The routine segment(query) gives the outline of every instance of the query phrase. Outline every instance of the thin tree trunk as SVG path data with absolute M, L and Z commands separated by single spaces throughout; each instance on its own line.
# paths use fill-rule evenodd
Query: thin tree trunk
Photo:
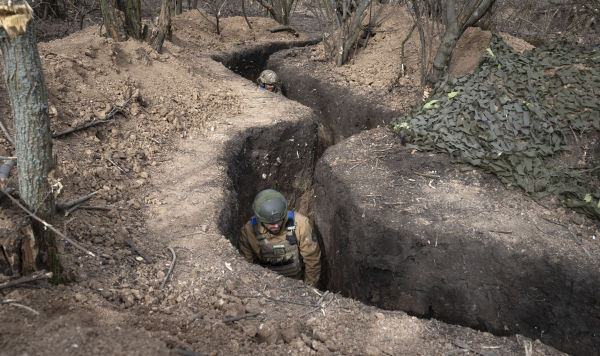
M 172 31 L 171 8 L 170 3 L 171 5 L 171 0 L 163 0 L 161 7 L 161 11 L 159 15 L 158 25 L 160 30 L 164 33 L 165 38 L 170 41 L 172 40 Z
M 125 0 L 124 2 L 125 10 L 124 8 L 125 16 L 125 29 L 127 34 L 137 40 L 141 40 L 142 29 L 141 20 L 141 0 Z M 180 4 L 182 0 L 179 0 Z
M 432 84 L 437 82 L 441 75 L 445 73 L 448 66 L 457 41 L 460 35 L 456 13 L 456 4 L 455 0 L 447 0 L 446 3 L 445 15 L 446 21 L 446 29 L 442 38 L 433 63 L 433 72 L 429 80 Z
M 469 26 L 474 25 L 494 4 L 495 0 L 478 0 L 475 4 L 468 8 L 463 9 L 458 17 L 456 14 L 456 0 L 447 0 L 445 12 L 446 22 L 446 29 L 433 62 L 433 71 L 428 81 L 432 84 L 438 81 L 441 76 L 446 73 L 449 66 L 453 51 L 459 38 Z
M 54 198 L 48 180 L 49 173 L 52 167 L 52 145 L 48 111 L 48 96 L 39 55 L 36 43 L 34 26 L 31 16 L 31 8 L 22 0 L 8 6 L 7 1 L 0 1 L 0 18 L 15 15 L 20 25 L 5 29 L 0 28 L 0 45 L 5 81 L 13 113 L 18 174 L 20 196 L 34 213 L 49 224 L 53 223 L 55 209 Z M 54 273 L 54 281 L 60 280 L 61 268 L 57 246 L 54 234 L 35 220 L 32 224 L 39 249 L 38 264 L 47 266 L 48 270 Z
M 247 0 L 242 0 L 242 10 L 244 18 L 247 24 L 249 29 L 252 29 L 251 23 L 249 21 L 246 13 L 245 2 Z
M 112 38 L 116 41 L 126 41 L 130 36 L 138 40 L 142 40 L 141 9 L 141 0 L 126 0 L 122 3 L 117 0 L 100 0 L 101 9 L 103 17 L 104 24 L 107 31 L 107 36 Z
M 115 7 L 114 1 L 108 0 L 100 0 L 101 10 L 103 18 L 104 25 L 106 29 L 106 36 L 111 38 L 115 41 L 125 41 L 129 38 L 125 30 L 125 16 L 124 12 Z

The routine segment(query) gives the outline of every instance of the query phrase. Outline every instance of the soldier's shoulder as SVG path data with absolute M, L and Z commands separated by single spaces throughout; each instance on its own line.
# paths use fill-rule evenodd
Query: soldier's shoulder
M 296 212 L 294 212 L 294 217 L 296 224 L 309 224 L 309 219 L 304 215 L 300 213 Z
M 252 229 L 252 220 L 250 219 L 243 225 L 242 230 L 245 230 Z

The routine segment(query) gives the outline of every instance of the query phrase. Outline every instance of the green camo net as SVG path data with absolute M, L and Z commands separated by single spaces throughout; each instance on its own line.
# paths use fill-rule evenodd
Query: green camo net
M 558 196 L 565 206 L 578 210 L 595 219 L 600 219 L 600 191 L 597 185 L 600 169 L 597 162 L 579 169 L 572 169 L 559 161 L 568 150 L 566 139 L 567 135 L 581 137 L 600 130 L 600 50 L 587 51 L 560 42 L 520 54 L 514 51 L 495 34 L 486 53 L 481 57 L 479 65 L 472 73 L 456 78 L 447 77 L 439 82 L 428 102 L 416 111 L 392 121 L 394 131 L 406 142 L 416 148 L 450 153 L 456 159 L 494 174 L 504 183 L 519 186 L 536 200 L 551 195 Z

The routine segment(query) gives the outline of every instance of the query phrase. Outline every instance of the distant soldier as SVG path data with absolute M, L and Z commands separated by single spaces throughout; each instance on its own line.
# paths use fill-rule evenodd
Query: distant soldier
M 277 74 L 271 70 L 263 70 L 257 80 L 257 84 L 258 82 L 260 89 L 265 89 L 277 93 L 281 92 L 281 89 Z
M 288 211 L 288 202 L 282 194 L 272 189 L 267 189 L 258 193 L 252 205 L 254 216 L 242 228 L 240 241 L 240 250 L 248 262 L 257 263 L 276 272 L 285 276 L 297 279 L 303 279 L 305 283 L 313 286 L 318 283 L 321 271 L 320 260 L 321 253 L 317 239 L 309 223 L 308 218 L 296 212 Z

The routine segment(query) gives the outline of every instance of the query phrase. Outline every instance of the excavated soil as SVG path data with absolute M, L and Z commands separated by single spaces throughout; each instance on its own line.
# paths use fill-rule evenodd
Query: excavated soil
M 319 136 L 320 113 L 279 95 L 263 91 L 211 58 L 226 60 L 249 46 L 264 48 L 277 43 L 311 40 L 307 37 L 266 31 L 277 24 L 266 18 L 252 18 L 253 30 L 248 29 L 242 17 L 224 19 L 221 37 L 197 11 L 189 11 L 174 19 L 174 42 L 166 43 L 163 54 L 154 53 L 147 44 L 130 41 L 118 44 L 99 35 L 99 27 L 91 27 L 59 40 L 38 44 L 50 96 L 52 128 L 55 132 L 104 116 L 113 105 L 123 105 L 134 93 L 138 97 L 110 122 L 55 140 L 56 175 L 63 187 L 58 200 L 68 200 L 93 191 L 99 192 L 83 207 L 57 219 L 56 226 L 99 257 L 91 257 L 62 240 L 59 244 L 67 283 L 56 286 L 40 282 L 0 290 L 2 301 L 11 299 L 36 310 L 39 314 L 12 304 L 0 304 L 0 355 L 28 354 L 119 355 L 153 355 L 176 354 L 184 350 L 213 355 L 250 354 L 439 355 L 457 353 L 469 348 L 480 354 L 517 355 L 532 349 L 532 355 L 558 355 L 563 354 L 537 340 L 517 335 L 504 337 L 431 319 L 420 319 L 401 311 L 382 310 L 332 292 L 319 291 L 246 262 L 234 247 L 239 228 L 248 216 L 251 197 L 262 187 L 274 187 L 287 193 L 295 210 L 312 214 L 312 174 L 319 153 L 327 144 Z M 408 109 L 413 101 L 414 77 L 407 79 L 403 87 L 378 98 L 396 73 L 387 53 L 373 48 L 369 61 L 334 70 L 329 62 L 318 61 L 316 69 L 297 67 L 319 77 L 320 73 L 372 73 L 378 91 L 372 97 L 384 111 L 397 112 Z M 22 214 L 6 200 L 1 201 L 0 216 L 3 244 L 15 231 Z M 334 80 L 355 92 L 366 92 L 363 82 Z M 12 146 L 0 135 L 0 155 L 12 155 Z M 238 321 L 224 322 L 222 318 L 258 312 Z M 399 44 L 404 34 L 400 31 L 386 35 Z M 0 110 L 5 119 L 9 115 L 8 103 L 2 100 Z M 381 72 L 370 72 L 375 63 L 383 64 Z M 8 185 L 16 188 L 14 173 Z M 342 132 L 331 143 L 350 132 Z M 380 124 L 375 119 L 365 126 Z M 321 83 L 331 80 L 323 74 Z

